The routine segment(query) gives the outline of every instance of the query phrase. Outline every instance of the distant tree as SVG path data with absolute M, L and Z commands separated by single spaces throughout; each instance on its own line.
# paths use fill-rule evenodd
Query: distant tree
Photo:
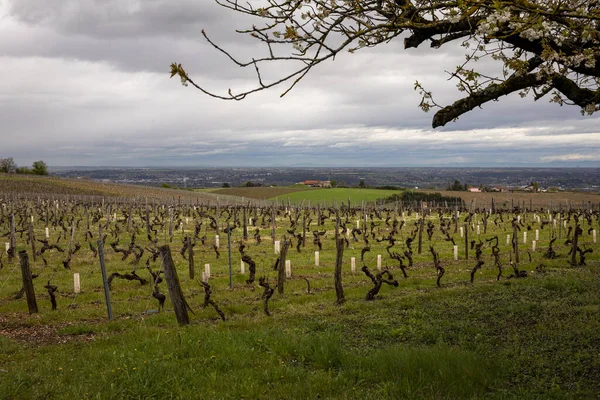
M 329 183 L 331 183 L 331 187 L 334 188 L 338 186 L 338 181 L 334 179 Z
M 536 181 L 535 181 L 531 183 L 532 189 L 533 187 L 533 192 L 535 193 L 539 192 L 539 183 Z
M 16 174 L 31 174 L 33 173 L 31 169 L 27 167 L 19 167 L 15 169 Z
M 223 188 L 230 188 L 231 186 L 228 182 L 224 182 L 222 185 Z
M 454 180 L 453 184 L 449 185 L 446 189 L 446 190 L 451 191 L 465 191 L 468 189 L 466 183 L 465 185 L 461 184 L 459 180 Z
M 35 175 L 48 175 L 48 172 L 47 165 L 43 160 L 39 160 L 34 162 L 33 161 L 31 173 Z
M 360 188 L 366 188 L 366 185 L 364 179 L 361 179 L 358 186 Z
M 169 184 L 165 183 L 162 183 L 161 186 L 163 188 L 173 188 L 173 186 Z
M 10 157 L 6 158 L 0 159 L 0 172 L 9 173 L 15 173 L 17 168 L 17 165 L 12 157 Z

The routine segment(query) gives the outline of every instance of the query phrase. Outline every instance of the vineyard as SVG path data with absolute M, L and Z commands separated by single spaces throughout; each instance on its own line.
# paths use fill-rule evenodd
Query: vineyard
M 68 194 L 50 196 L 6 194 L 0 201 L 0 236 L 5 239 L 0 252 L 0 381 L 4 390 L 0 398 L 73 397 L 194 397 L 194 390 L 209 398 L 324 397 L 355 398 L 386 397 L 430 398 L 519 397 L 527 394 L 592 397 L 599 393 L 600 355 L 599 305 L 600 249 L 598 242 L 600 204 L 591 202 L 556 202 L 534 207 L 529 201 L 446 204 L 402 203 L 348 205 L 341 201 L 337 207 L 307 202 L 250 203 L 214 197 L 209 200 L 184 196 L 102 196 L 94 191 L 87 196 Z M 42 358 L 23 350 L 31 345 L 49 356 Z M 163 378 L 176 383 L 173 387 L 161 383 Z

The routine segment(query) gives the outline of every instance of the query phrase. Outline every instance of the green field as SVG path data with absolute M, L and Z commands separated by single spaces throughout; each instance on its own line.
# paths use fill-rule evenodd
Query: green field
M 271 197 L 270 200 L 276 199 L 285 203 L 289 200 L 292 204 L 298 205 L 304 201 L 306 205 L 309 201 L 313 204 L 318 204 L 328 206 L 340 205 L 343 203 L 347 205 L 349 198 L 352 206 L 360 206 L 362 202 L 373 202 L 379 199 L 385 198 L 395 194 L 401 193 L 401 191 L 389 190 L 349 188 L 319 188 L 303 191 L 299 191 L 287 194 Z

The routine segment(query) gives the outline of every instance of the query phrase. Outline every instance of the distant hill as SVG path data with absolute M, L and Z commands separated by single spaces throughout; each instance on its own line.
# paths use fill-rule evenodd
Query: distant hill
M 217 195 L 212 193 L 134 185 L 109 183 L 86 179 L 68 179 L 49 176 L 14 175 L 0 174 L 0 195 L 41 196 L 45 197 L 52 196 L 77 195 L 90 196 L 137 198 L 150 198 L 167 199 L 179 201 L 196 202 L 216 201 L 218 197 L 222 201 L 238 202 L 238 198 L 229 196 Z

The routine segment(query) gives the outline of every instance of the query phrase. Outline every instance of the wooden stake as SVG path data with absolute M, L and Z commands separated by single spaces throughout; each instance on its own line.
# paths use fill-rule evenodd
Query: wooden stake
M 180 325 L 188 325 L 190 322 L 187 310 L 187 305 L 180 284 L 175 266 L 171 254 L 170 249 L 168 245 L 164 245 L 158 248 L 161 256 L 163 269 L 167 283 L 170 298 L 173 305 L 177 320 Z
M 99 230 L 99 240 L 97 241 L 98 251 L 103 282 L 105 298 L 107 309 L 108 316 L 109 320 L 113 320 L 113 314 L 111 302 L 110 297 L 110 289 L 108 283 L 103 249 L 102 232 L 101 227 Z
M 30 314 L 37 313 L 38 311 L 34 288 L 33 284 L 33 280 L 29 264 L 27 251 L 23 250 L 18 253 L 19 255 L 22 275 L 23 287 L 25 290 L 28 308 Z
M 336 239 L 336 261 L 334 275 L 334 283 L 336 294 L 337 304 L 342 304 L 345 300 L 343 289 L 342 280 L 342 270 L 343 252 L 345 244 L 345 240 L 342 238 Z
M 285 264 L 289 242 L 285 239 L 281 250 L 279 255 L 278 274 L 278 294 L 284 294 L 285 274 Z

